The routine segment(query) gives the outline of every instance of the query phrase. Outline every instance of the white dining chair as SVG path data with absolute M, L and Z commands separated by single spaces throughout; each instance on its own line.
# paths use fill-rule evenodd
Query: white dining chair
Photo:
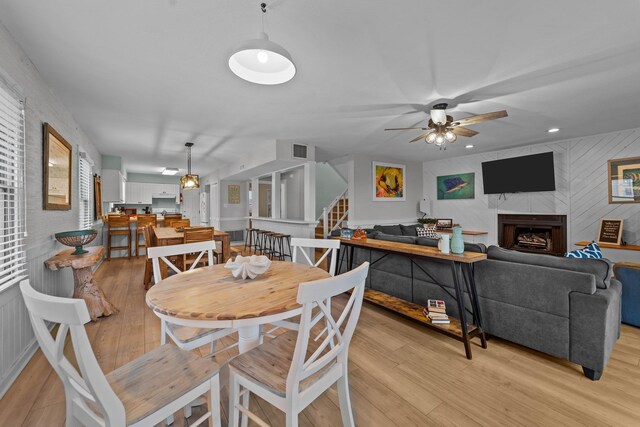
M 249 419 L 262 426 L 268 425 L 249 409 L 249 394 L 254 393 L 286 414 L 286 427 L 298 426 L 298 414 L 332 385 L 337 382 L 340 409 L 344 426 L 355 426 L 349 395 L 348 372 L 348 350 L 362 307 L 365 283 L 370 264 L 366 262 L 356 269 L 338 276 L 299 285 L 297 302 L 302 305 L 302 311 L 299 331 L 289 331 L 235 358 L 230 361 L 229 396 L 229 427 L 237 427 L 242 414 L 242 425 L 246 425 Z M 319 343 L 312 339 L 313 312 L 317 307 L 331 327 L 323 341 Z M 333 317 L 331 306 L 326 304 L 326 300 L 350 290 L 352 292 L 344 308 L 337 319 Z
M 199 425 L 206 421 L 211 425 L 220 427 L 219 386 L 219 367 L 213 360 L 198 357 L 189 352 L 184 352 L 171 345 L 164 345 L 134 360 L 106 375 L 102 371 L 93 352 L 84 325 L 91 319 L 84 300 L 50 296 L 35 291 L 26 279 L 19 284 L 36 338 L 44 354 L 62 381 L 66 400 L 66 426 L 137 427 L 156 425 L 201 396 L 209 394 L 207 401 L 208 411 L 191 425 Z M 79 372 L 64 354 L 65 341 L 69 332 Z M 51 335 L 46 321 L 60 324 L 55 339 Z
M 210 343 L 210 353 L 206 356 L 212 356 L 236 346 L 237 342 L 221 349 L 216 349 L 218 340 L 235 332 L 233 328 L 216 329 L 187 327 L 171 323 L 161 318 L 161 344 L 165 344 L 168 336 L 180 348 L 184 350 L 192 350 Z M 217 242 L 210 241 L 173 245 L 151 247 L 147 249 L 147 254 L 152 263 L 154 280 L 156 284 L 162 280 L 162 274 L 159 261 L 163 262 L 176 273 L 183 273 L 169 258 L 174 257 L 182 258 L 184 254 L 197 254 L 194 261 L 186 271 L 191 271 L 195 269 L 200 261 L 206 254 L 208 265 L 214 265 L 213 253 Z
M 328 271 L 331 276 L 335 276 L 336 265 L 337 261 L 337 253 L 340 247 L 340 241 L 336 239 L 319 239 L 291 238 L 291 244 L 292 262 L 300 262 L 297 260 L 301 259 L 302 263 L 306 263 L 317 268 L 328 256 L 329 258 L 329 266 Z M 271 338 L 275 337 L 273 333 L 280 328 L 291 330 L 298 330 L 299 324 L 293 320 L 281 320 L 270 324 L 274 327 L 264 333 L 263 335 Z M 316 249 L 326 249 L 316 262 L 312 261 L 305 249 L 310 249 L 311 254 L 314 254 Z M 297 257 L 300 252 L 304 256 L 301 258 Z M 326 332 L 326 327 L 319 336 Z M 319 317 L 314 320 L 317 322 Z M 330 306 L 330 299 L 328 302 Z

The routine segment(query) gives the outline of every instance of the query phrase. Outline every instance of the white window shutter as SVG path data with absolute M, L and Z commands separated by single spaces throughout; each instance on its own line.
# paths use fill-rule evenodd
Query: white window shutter
M 92 185 L 92 167 L 91 162 L 87 159 L 86 154 L 81 152 L 79 156 L 79 220 L 79 229 L 90 229 L 93 225 L 93 208 Z
M 26 252 L 25 247 L 26 225 L 25 157 L 24 125 L 24 110 L 21 101 L 0 86 L 0 290 L 13 285 L 26 276 Z

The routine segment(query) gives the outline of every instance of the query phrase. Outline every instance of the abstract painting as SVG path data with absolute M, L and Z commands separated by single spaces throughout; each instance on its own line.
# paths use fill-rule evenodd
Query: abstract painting
M 464 173 L 462 174 L 439 176 L 437 178 L 437 200 L 462 199 L 475 199 L 475 173 Z
M 373 162 L 372 168 L 373 182 L 373 201 L 406 201 L 406 185 L 405 180 L 406 166 L 404 165 L 380 162 Z
M 629 158 L 609 160 L 608 164 L 609 186 L 609 203 L 640 203 L 640 157 L 633 158 Z

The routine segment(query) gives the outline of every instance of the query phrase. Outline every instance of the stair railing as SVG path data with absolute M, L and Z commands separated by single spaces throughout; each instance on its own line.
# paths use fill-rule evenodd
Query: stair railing
M 348 188 L 347 188 L 331 202 L 328 206 L 324 208 L 321 217 L 317 219 L 323 221 L 323 235 L 325 238 L 329 236 L 330 232 L 340 227 L 348 214 L 348 197 L 347 199 Z M 343 209 L 343 214 L 339 219 L 334 220 L 333 210 L 337 205 L 339 214 L 341 206 Z

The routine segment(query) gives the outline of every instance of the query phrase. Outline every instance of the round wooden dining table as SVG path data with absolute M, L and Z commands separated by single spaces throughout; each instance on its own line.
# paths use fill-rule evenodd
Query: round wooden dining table
M 254 279 L 233 278 L 231 271 L 220 264 L 196 269 L 171 276 L 154 285 L 146 294 L 146 302 L 158 317 L 170 323 L 197 328 L 237 328 L 239 337 L 238 346 L 239 353 L 243 353 L 258 345 L 260 341 L 260 325 L 291 318 L 301 313 L 301 305 L 297 303 L 298 285 L 302 283 L 331 277 L 328 272 L 319 268 L 303 264 L 280 261 L 273 261 L 268 271 Z

